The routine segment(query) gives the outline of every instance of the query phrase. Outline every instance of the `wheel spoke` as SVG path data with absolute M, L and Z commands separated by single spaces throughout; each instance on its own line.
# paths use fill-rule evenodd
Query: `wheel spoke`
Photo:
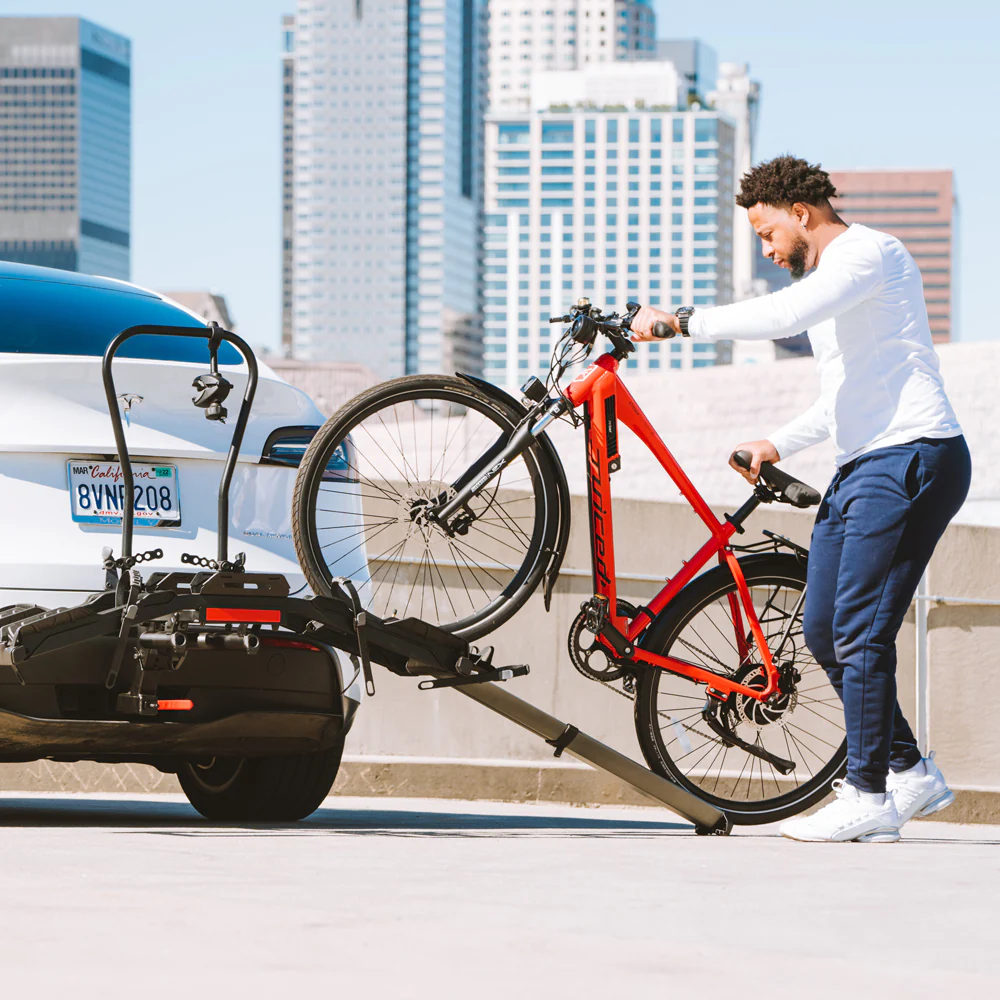
M 827 791 L 819 776 L 829 775 L 842 759 L 842 720 L 839 716 L 839 702 L 824 671 L 811 656 L 802 637 L 801 618 L 804 579 L 768 578 L 747 579 L 752 601 L 765 640 L 772 651 L 782 642 L 781 662 L 791 664 L 801 677 L 791 702 L 754 702 L 739 695 L 730 695 L 719 710 L 719 721 L 761 753 L 749 753 L 707 731 L 694 704 L 705 699 L 676 689 L 690 683 L 668 669 L 656 672 L 640 694 L 642 718 L 653 720 L 653 726 L 643 723 L 639 739 L 652 739 L 658 749 L 651 754 L 642 743 L 648 760 L 658 757 L 669 762 L 667 774 L 738 813 L 778 812 L 813 802 Z M 648 651 L 687 660 L 741 681 L 761 669 L 759 653 L 749 628 L 746 639 L 752 651 L 750 662 L 741 665 L 729 599 L 737 590 L 729 581 L 684 612 L 665 644 Z M 796 764 L 789 776 L 781 775 L 766 753 L 782 755 Z M 682 744 L 680 732 L 692 738 Z

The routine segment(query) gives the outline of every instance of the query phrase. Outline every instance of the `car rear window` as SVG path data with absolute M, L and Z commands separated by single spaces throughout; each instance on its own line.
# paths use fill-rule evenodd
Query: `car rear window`
M 181 309 L 151 295 L 137 291 L 113 289 L 42 280 L 0 279 L 0 353 L 102 356 L 111 340 L 124 329 L 139 325 L 161 325 L 204 328 L 205 324 Z M 143 335 L 127 341 L 115 356 L 180 362 L 209 363 L 207 341 L 190 338 Z M 219 363 L 231 365 L 242 364 L 242 357 L 232 345 L 223 343 L 219 352 Z

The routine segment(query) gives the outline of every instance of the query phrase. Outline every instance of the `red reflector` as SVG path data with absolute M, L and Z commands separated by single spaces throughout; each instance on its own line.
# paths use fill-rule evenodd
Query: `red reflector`
M 158 699 L 158 711 L 188 711 L 193 709 L 193 701 L 189 699 Z
M 281 612 L 276 610 L 241 609 L 223 608 L 206 608 L 205 617 L 206 622 L 249 623 L 281 623 Z

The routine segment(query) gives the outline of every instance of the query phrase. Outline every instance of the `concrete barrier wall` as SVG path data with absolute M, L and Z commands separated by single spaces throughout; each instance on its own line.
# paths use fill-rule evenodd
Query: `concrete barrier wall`
M 1000 791 L 1000 729 L 992 723 L 1000 707 L 1000 689 L 994 685 L 1000 663 L 1000 608 L 932 606 L 929 616 L 930 686 L 930 737 L 944 771 L 956 785 Z M 498 662 L 530 662 L 531 676 L 510 682 L 514 692 L 639 760 L 630 702 L 577 674 L 565 653 L 568 626 L 591 590 L 585 499 L 574 498 L 574 526 L 565 570 L 556 589 L 550 614 L 537 594 L 514 619 L 489 638 L 498 649 Z M 540 759 L 551 754 L 545 745 L 452 691 L 417 692 L 414 682 L 379 672 L 375 701 L 365 705 L 347 746 L 352 754 L 394 754 L 427 757 Z M 623 500 L 614 504 L 620 596 L 644 602 L 660 587 L 629 577 L 673 573 L 708 537 L 704 527 L 690 509 L 681 504 Z M 952 596 L 1000 598 L 1000 529 L 951 526 L 937 551 L 930 570 L 930 592 Z M 773 507 L 757 511 L 741 541 L 754 540 L 764 527 L 808 545 L 812 521 L 811 514 Z M 905 713 L 914 718 L 914 614 L 911 609 L 899 638 L 899 697 Z
M 336 790 L 356 794 L 424 794 L 608 802 L 639 801 L 616 783 L 565 761 L 558 768 L 547 745 L 453 691 L 418 692 L 415 682 L 376 668 L 377 697 L 363 705 L 347 746 L 347 759 Z M 966 797 L 968 808 L 947 813 L 947 817 L 996 820 L 1000 813 L 1000 728 L 994 723 L 1000 706 L 1000 691 L 995 685 L 1000 663 L 1000 608 L 934 605 L 929 612 L 929 728 L 931 744 L 950 781 L 957 787 L 988 793 Z M 630 701 L 579 675 L 569 661 L 565 645 L 570 623 L 591 591 L 585 498 L 575 496 L 569 553 L 549 614 L 536 594 L 518 615 L 489 638 L 497 647 L 497 663 L 529 662 L 531 675 L 511 682 L 512 691 L 640 761 Z M 686 505 L 619 499 L 614 506 L 620 596 L 639 602 L 647 600 L 660 586 L 637 578 L 672 575 L 708 536 L 703 525 Z M 956 525 L 949 528 L 930 566 L 930 592 L 955 597 L 1000 599 L 1000 529 Z M 38 763 L 0 766 L 0 790 L 123 791 L 179 791 L 175 779 L 140 765 Z M 808 545 L 812 515 L 774 506 L 761 508 L 750 520 L 741 541 L 754 541 L 765 527 Z M 911 722 L 914 714 L 914 615 L 911 609 L 899 638 L 899 698 Z

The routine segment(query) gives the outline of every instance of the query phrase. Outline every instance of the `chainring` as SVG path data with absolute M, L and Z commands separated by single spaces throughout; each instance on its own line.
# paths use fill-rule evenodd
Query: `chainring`
M 629 664 L 623 661 L 613 659 L 609 650 L 598 642 L 597 638 L 585 626 L 587 615 L 586 611 L 581 610 L 571 624 L 568 637 L 568 650 L 570 659 L 576 669 L 588 679 L 603 683 L 609 683 L 620 679 L 629 673 Z M 629 602 L 619 599 L 616 602 L 617 615 L 633 620 L 639 610 Z

